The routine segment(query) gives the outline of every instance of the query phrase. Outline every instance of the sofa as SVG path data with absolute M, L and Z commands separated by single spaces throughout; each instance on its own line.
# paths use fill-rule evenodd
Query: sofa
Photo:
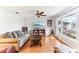
M 19 30 L 16 31 L 8 32 L 0 35 L 0 47 L 3 47 L 5 49 L 7 47 L 11 46 L 15 46 L 17 51 L 19 51 L 19 49 L 23 46 L 26 41 L 28 41 L 28 40 L 30 36 L 29 32 L 27 32 L 25 33 Z M 5 42 L 5 43 L 4 44 L 4 42 Z

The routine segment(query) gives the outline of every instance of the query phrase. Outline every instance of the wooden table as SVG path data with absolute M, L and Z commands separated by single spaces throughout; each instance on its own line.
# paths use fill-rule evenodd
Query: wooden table
M 31 37 L 31 43 L 30 47 L 40 45 L 38 46 L 42 46 L 41 43 L 41 38 L 42 37 L 35 35 Z

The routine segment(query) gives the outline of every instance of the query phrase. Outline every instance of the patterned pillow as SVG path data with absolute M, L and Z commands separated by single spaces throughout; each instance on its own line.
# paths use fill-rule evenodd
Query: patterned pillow
M 14 38 L 18 38 L 18 36 L 15 30 L 13 33 L 12 31 L 12 33 L 14 37 Z
M 6 49 L 6 53 L 15 53 L 17 51 L 15 47 L 14 46 L 10 46 Z
M 9 38 L 14 38 L 12 34 L 13 33 L 8 32 L 7 34 L 9 35 Z
M 22 32 L 20 31 L 18 31 L 19 36 L 18 34 L 19 37 L 22 36 Z
M 19 31 L 16 31 L 16 32 L 19 38 L 21 35 L 19 33 Z
M 6 53 L 7 48 L 6 50 L 6 48 L 2 50 L 0 50 L 0 53 Z

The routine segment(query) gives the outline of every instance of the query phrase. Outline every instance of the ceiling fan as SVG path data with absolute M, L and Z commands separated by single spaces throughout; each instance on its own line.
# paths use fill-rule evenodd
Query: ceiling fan
M 36 11 L 36 15 L 39 19 L 40 17 L 41 16 L 47 16 L 43 13 L 45 12 L 41 12 L 38 10 Z

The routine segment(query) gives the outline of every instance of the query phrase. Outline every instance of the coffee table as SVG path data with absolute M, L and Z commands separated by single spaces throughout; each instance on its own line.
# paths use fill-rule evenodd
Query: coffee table
M 41 43 L 41 38 L 42 37 L 35 35 L 31 37 L 31 43 L 30 47 L 40 45 L 38 46 L 42 46 Z

